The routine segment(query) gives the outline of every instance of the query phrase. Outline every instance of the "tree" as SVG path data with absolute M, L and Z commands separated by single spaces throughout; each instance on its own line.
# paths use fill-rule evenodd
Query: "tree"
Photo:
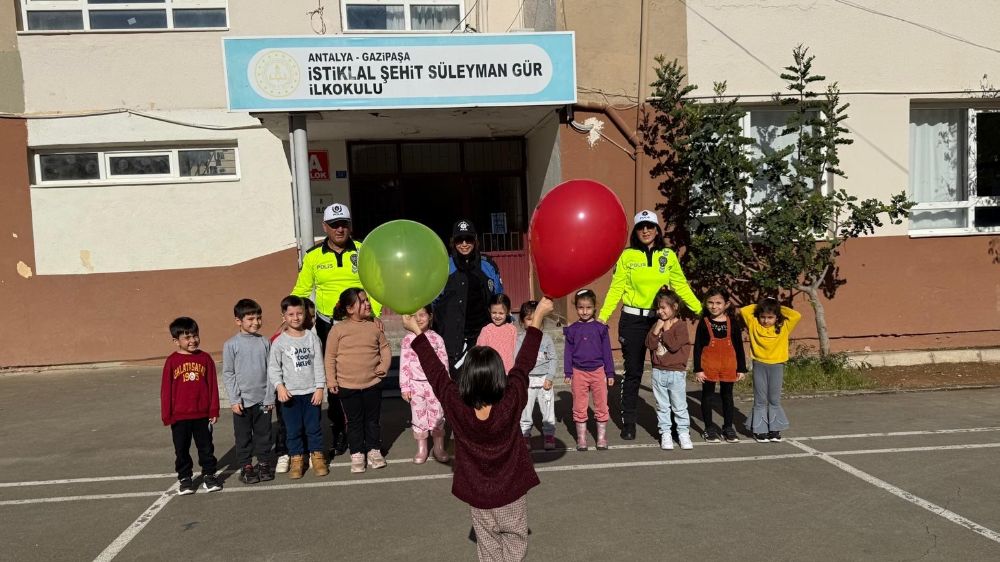
M 726 95 L 726 82 L 714 84 L 714 95 L 704 103 L 691 99 L 696 86 L 685 84 L 685 74 L 676 61 L 669 63 L 658 57 L 657 79 L 653 84 L 655 101 L 642 126 L 644 152 L 656 162 L 650 174 L 660 179 L 659 189 L 667 201 L 657 206 L 667 220 L 669 237 L 684 253 L 686 271 L 699 287 L 718 285 L 729 287 L 739 302 L 751 302 L 766 294 L 789 300 L 803 293 L 814 310 L 821 355 L 831 352 L 822 296 L 831 299 L 843 281 L 836 263 L 843 245 L 849 240 L 873 233 L 885 223 L 901 224 L 913 203 L 908 201 L 904 190 L 884 202 L 874 198 L 861 199 L 833 186 L 835 177 L 847 178 L 840 166 L 839 148 L 852 143 L 845 125 L 849 104 L 842 103 L 837 83 L 828 84 L 819 94 L 815 89 L 827 79 L 812 72 L 813 58 L 802 45 L 793 49 L 793 62 L 780 77 L 787 83 L 785 94 L 776 93 L 772 100 L 791 111 L 785 126 L 774 134 L 792 141 L 780 150 L 765 150 L 758 141 L 744 136 L 742 122 L 744 115 L 737 98 Z

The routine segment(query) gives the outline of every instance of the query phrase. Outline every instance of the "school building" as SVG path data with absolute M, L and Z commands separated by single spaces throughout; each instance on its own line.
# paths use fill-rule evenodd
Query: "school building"
M 516 305 L 532 292 L 526 232 L 533 207 L 548 190 L 570 178 L 594 178 L 615 190 L 629 216 L 661 200 L 636 134 L 658 55 L 679 59 L 703 94 L 721 79 L 746 103 L 746 134 L 779 147 L 783 111 L 769 101 L 797 43 L 809 46 L 819 72 L 838 82 L 850 107 L 848 125 L 855 142 L 841 152 L 847 178 L 836 183 L 859 197 L 884 196 L 906 189 L 918 204 L 910 222 L 849 243 L 839 266 L 846 282 L 826 306 L 833 346 L 840 351 L 994 347 L 1000 339 L 1000 100 L 992 84 L 1000 83 L 1000 47 L 991 28 L 1000 11 L 992 1 L 944 5 L 930 0 L 793 1 L 771 6 L 745 0 L 286 0 L 147 0 L 131 3 L 103 0 L 0 0 L 0 245 L 1 367 L 102 362 L 163 357 L 172 350 L 165 326 L 177 315 L 198 319 L 206 351 L 217 352 L 233 331 L 232 304 L 241 297 L 255 297 L 265 308 L 265 331 L 278 324 L 277 304 L 295 282 L 299 246 L 321 233 L 319 213 L 331 201 L 350 204 L 357 238 L 389 219 L 420 220 L 445 237 L 458 217 L 475 221 L 484 249 L 496 257 Z M 798 335 L 808 344 L 814 333 L 808 312 Z M 599 295 L 607 288 L 608 276 L 593 285 Z

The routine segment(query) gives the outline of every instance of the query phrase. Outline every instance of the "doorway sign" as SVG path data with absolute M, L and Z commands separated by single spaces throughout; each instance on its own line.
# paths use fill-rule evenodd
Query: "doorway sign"
M 310 180 L 315 181 L 330 181 L 330 175 L 329 154 L 327 150 L 308 150 L 309 164 Z
M 541 33 L 391 35 L 367 36 L 223 38 L 228 106 L 231 111 L 277 112 L 316 110 L 423 108 L 534 105 L 560 105 L 576 103 L 575 45 L 573 32 Z

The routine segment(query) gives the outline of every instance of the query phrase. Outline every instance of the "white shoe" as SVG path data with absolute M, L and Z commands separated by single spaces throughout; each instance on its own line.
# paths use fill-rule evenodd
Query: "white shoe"
M 289 465 L 290 459 L 289 455 L 282 455 L 277 458 L 277 461 L 275 467 L 275 473 L 287 473 L 289 470 Z
M 661 444 L 660 446 L 662 450 L 673 450 L 674 446 L 673 441 L 670 434 L 666 433 L 661 435 Z
M 693 444 L 689 434 L 685 433 L 679 435 L 679 440 L 681 450 L 688 450 L 693 449 Z

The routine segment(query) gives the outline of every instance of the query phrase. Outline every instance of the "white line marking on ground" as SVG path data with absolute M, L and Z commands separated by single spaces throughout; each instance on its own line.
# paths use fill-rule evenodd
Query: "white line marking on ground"
M 115 558 L 137 535 L 176 495 L 180 482 L 174 482 L 167 490 L 163 491 L 157 499 L 103 551 L 95 558 L 95 562 L 108 562 Z
M 1000 427 L 979 427 L 971 428 L 856 434 L 808 436 L 789 438 L 798 441 L 846 439 L 860 439 L 864 438 L 953 434 L 1000 431 Z M 173 479 L 177 476 L 172 473 L 148 474 L 49 480 L 14 482 L 0 482 L 0 488 L 108 482 L 136 480 Z M 659 447 L 659 443 L 638 443 L 634 444 L 610 445 L 609 450 L 653 449 Z M 575 448 L 563 448 L 552 450 L 532 450 L 531 454 L 538 455 L 578 453 Z M 349 467 L 350 462 L 330 462 L 328 468 Z M 702 443 L 698 447 L 706 446 L 717 447 L 722 451 L 728 444 L 724 443 L 718 444 Z M 744 439 L 735 444 L 755 445 L 754 440 Z M 887 452 L 903 452 L 893 449 L 880 449 L 872 451 Z M 827 454 L 862 454 L 864 450 L 859 452 L 829 453 Z M 0 505 L 10 505 L 5 502 L 0 502 Z M 115 497 L 118 495 L 111 494 L 107 497 Z M 918 448 L 905 450 L 925 450 Z M 928 450 L 937 450 L 940 448 L 933 448 Z M 230 474 L 235 471 L 226 471 Z
M 924 446 L 901 448 L 869 449 L 864 449 L 826 452 L 826 454 L 833 456 L 871 454 L 899 453 L 912 452 L 959 450 L 993 448 L 1000 448 L 1000 443 L 984 443 L 979 444 L 944 445 L 940 446 Z
M 917 496 L 833 457 L 831 454 L 822 452 L 789 438 L 786 442 L 866 482 L 884 490 L 904 500 L 974 532 L 990 540 L 1000 543 L 1000 533 L 981 525 L 958 514 Z
M 69 496 L 45 498 L 10 500 L 0 501 L 0 506 L 24 505 L 28 504 L 49 503 L 55 503 L 85 500 L 116 499 L 159 496 L 163 493 L 159 491 L 152 492 L 140 492 L 109 494 L 89 495 Z
M 980 427 L 978 428 L 946 429 L 938 430 L 911 431 L 876 433 L 848 434 L 794 437 L 790 438 L 799 441 L 864 438 L 930 435 L 1000 431 L 1000 427 Z

